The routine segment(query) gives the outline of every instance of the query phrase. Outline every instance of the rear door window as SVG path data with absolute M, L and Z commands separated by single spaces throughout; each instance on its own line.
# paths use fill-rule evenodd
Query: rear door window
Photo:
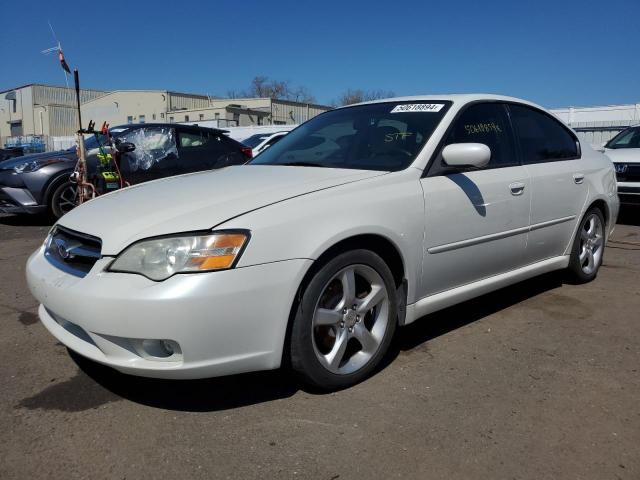
M 231 141 L 222 135 L 216 132 L 202 131 L 178 131 L 178 145 L 181 168 L 183 172 L 190 172 L 218 168 L 232 164 L 237 164 L 236 157 L 242 157 L 239 148 L 235 148 Z
M 511 118 L 521 150 L 524 164 L 531 164 L 580 158 L 579 144 L 576 137 L 564 126 L 560 122 L 549 115 L 527 106 L 515 104 L 509 104 Z

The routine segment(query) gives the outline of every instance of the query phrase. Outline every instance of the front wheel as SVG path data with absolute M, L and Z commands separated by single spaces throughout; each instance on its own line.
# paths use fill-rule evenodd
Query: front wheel
M 602 263 L 605 244 L 605 224 L 603 215 L 600 209 L 596 208 L 591 208 L 584 216 L 577 231 L 570 257 L 570 261 L 568 269 L 573 280 L 577 283 L 587 283 L 595 278 Z
M 51 196 L 50 207 L 51 212 L 56 219 L 58 219 L 77 206 L 78 198 L 78 189 L 76 184 L 68 181 L 58 185 Z
M 397 304 L 393 276 L 388 266 L 377 254 L 367 250 L 353 250 L 339 255 L 320 268 L 315 274 L 303 292 L 292 326 L 290 346 L 291 366 L 306 382 L 316 387 L 328 390 L 348 387 L 366 378 L 377 366 L 389 347 L 397 323 Z

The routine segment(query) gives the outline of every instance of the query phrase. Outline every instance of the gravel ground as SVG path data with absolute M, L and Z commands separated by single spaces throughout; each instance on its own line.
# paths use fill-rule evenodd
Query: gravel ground
M 25 260 L 43 239 L 50 226 L 41 218 L 0 215 L 0 478 L 119 478 L 315 478 L 328 480 L 358 478 L 481 479 L 640 479 L 640 211 L 625 211 L 606 252 L 604 264 L 597 281 L 581 286 L 563 284 L 561 275 L 553 274 L 534 279 L 429 316 L 401 330 L 382 371 L 354 388 L 327 395 L 304 390 L 286 373 L 275 371 L 200 381 L 176 382 L 129 377 L 71 355 L 38 323 L 35 300 L 29 295 L 24 277 Z

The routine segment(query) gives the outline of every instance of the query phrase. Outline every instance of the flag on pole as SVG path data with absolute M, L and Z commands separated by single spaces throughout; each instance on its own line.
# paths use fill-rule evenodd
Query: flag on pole
M 61 48 L 59 48 L 58 51 L 59 60 L 62 68 L 63 68 L 63 70 L 70 74 L 71 72 L 69 67 L 64 57 L 63 52 Z

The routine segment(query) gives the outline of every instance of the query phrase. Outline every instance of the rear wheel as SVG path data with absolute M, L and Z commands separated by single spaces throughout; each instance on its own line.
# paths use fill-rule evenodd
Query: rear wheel
M 57 219 L 61 217 L 77 206 L 78 194 L 77 184 L 67 181 L 56 187 L 51 197 L 50 208 L 52 215 Z
M 384 261 L 376 254 L 367 250 L 354 250 L 339 255 L 317 271 L 304 291 L 292 326 L 290 350 L 292 368 L 309 384 L 327 390 L 348 387 L 364 379 L 373 371 L 387 351 L 396 327 L 397 313 L 397 304 L 392 273 Z
M 579 283 L 587 283 L 595 278 L 602 263 L 603 258 L 605 234 L 605 224 L 603 215 L 600 209 L 596 208 L 592 208 L 586 213 L 581 222 L 577 232 L 570 258 L 569 271 L 573 280 Z

